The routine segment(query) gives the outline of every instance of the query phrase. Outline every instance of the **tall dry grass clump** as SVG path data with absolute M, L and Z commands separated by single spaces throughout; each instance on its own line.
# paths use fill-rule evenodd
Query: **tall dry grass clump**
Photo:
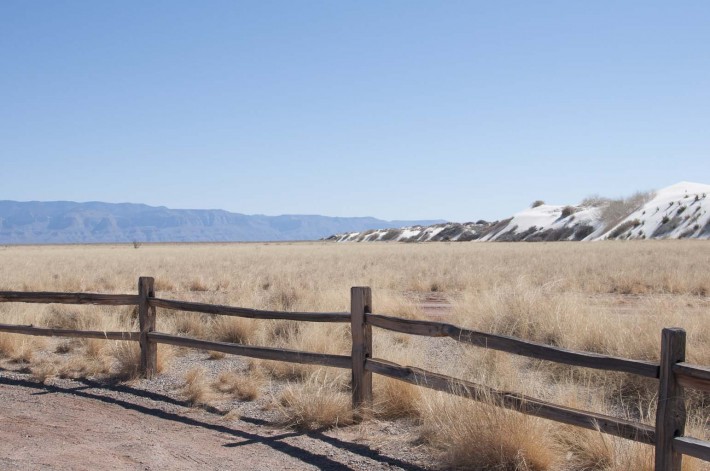
M 46 343 L 43 339 L 39 340 L 16 334 L 10 334 L 0 333 L 0 357 L 5 357 L 16 363 L 27 363 L 31 362 L 35 351 L 42 348 Z
M 256 399 L 264 382 L 263 378 L 260 373 L 244 374 L 240 374 L 232 372 L 224 372 L 219 375 L 217 379 L 212 385 L 214 389 L 221 393 L 230 395 L 235 398 L 242 401 L 252 401 Z
M 286 321 L 274 321 L 266 323 L 258 336 L 257 343 L 284 349 L 318 353 L 349 355 L 351 346 L 349 328 L 342 324 Z M 251 365 L 262 369 L 274 378 L 289 381 L 302 381 L 317 373 L 326 375 L 341 389 L 348 387 L 349 375 L 347 371 L 321 367 L 314 365 L 262 360 L 254 360 Z
M 455 301 L 453 317 L 456 323 L 461 326 L 475 328 L 483 331 L 533 340 L 553 345 L 559 345 L 570 340 L 564 336 L 573 328 L 567 323 L 572 319 L 579 321 L 589 317 L 589 312 L 578 296 L 554 293 L 550 287 L 534 285 L 524 278 L 519 278 L 514 284 L 493 288 L 481 293 L 467 293 Z M 594 335 L 595 331 L 591 324 L 584 326 L 585 335 Z
M 48 342 L 46 338 L 38 337 L 32 337 L 20 334 L 0 333 L 0 358 L 5 358 L 15 363 L 30 363 L 33 359 L 36 352 L 47 347 Z M 40 316 L 35 312 L 29 312 L 21 306 L 15 305 L 4 305 L 0 302 L 0 314 L 2 317 L 2 323 L 13 324 L 36 324 Z
M 654 450 L 652 446 L 586 429 L 564 425 L 558 425 L 555 434 L 556 439 L 564 456 L 564 469 L 577 470 L 642 471 L 654 471 Z M 707 463 L 703 463 L 698 459 L 688 456 L 683 457 L 682 471 L 702 471 L 708 469 Z M 697 436 L 698 430 L 691 427 L 685 432 L 691 436 Z
M 555 433 L 556 437 L 567 453 L 565 457 L 565 464 L 568 469 L 577 470 L 650 471 L 654 471 L 654 454 L 653 447 L 644 444 L 607 435 L 597 431 L 562 425 Z
M 554 438 L 554 425 L 548 421 L 463 398 L 442 393 L 426 393 L 424 397 L 422 412 L 423 431 L 422 438 L 441 452 L 441 458 L 446 466 L 455 469 L 470 469 L 516 471 L 543 471 L 553 469 L 559 459 Z
M 136 342 L 122 341 L 112 343 L 107 352 L 112 359 L 114 364 L 113 370 L 116 377 L 127 380 L 137 378 L 140 372 L 140 347 Z
M 422 390 L 417 386 L 390 378 L 377 375 L 373 379 L 374 415 L 379 418 L 386 419 L 396 419 L 408 417 L 419 417 L 421 413 L 421 404 Z
M 190 404 L 198 406 L 211 404 L 216 398 L 214 393 L 207 378 L 205 369 L 200 367 L 196 367 L 187 371 L 184 377 L 184 384 L 181 390 L 181 394 Z
M 373 386 L 374 412 L 375 416 L 384 419 L 395 419 L 407 417 L 419 417 L 421 406 L 422 388 L 415 385 L 380 375 L 373 375 Z M 373 336 L 373 356 L 407 366 L 421 363 L 423 351 L 408 343 L 402 344 L 398 335 L 382 331 Z
M 256 338 L 259 327 L 259 321 L 254 319 L 222 316 L 220 316 L 213 320 L 211 327 L 211 337 L 219 341 L 226 342 L 244 344 L 249 344 Z
M 317 371 L 301 383 L 289 383 L 281 392 L 278 399 L 278 408 L 284 423 L 295 428 L 305 430 L 316 430 L 334 427 L 353 423 L 353 412 L 351 406 L 351 395 L 342 391 L 337 381 L 321 371 Z
M 178 335 L 196 338 L 207 338 L 214 337 L 211 335 L 213 319 L 209 315 L 192 313 L 179 312 L 169 317 L 158 315 L 156 320 L 157 324 L 157 330 L 161 331 L 174 333 Z

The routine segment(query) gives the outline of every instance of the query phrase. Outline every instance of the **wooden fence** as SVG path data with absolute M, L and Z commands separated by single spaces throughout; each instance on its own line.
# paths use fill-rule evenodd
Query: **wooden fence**
M 214 351 L 262 359 L 320 365 L 352 370 L 352 407 L 365 412 L 372 403 L 372 372 L 419 386 L 489 403 L 526 414 L 589 429 L 655 446 L 655 470 L 680 471 L 683 454 L 710 461 L 710 442 L 684 436 L 686 417 L 684 387 L 710 392 L 710 368 L 685 363 L 686 333 L 680 328 L 662 329 L 660 364 L 566 349 L 506 336 L 465 329 L 446 323 L 418 320 L 410 320 L 372 313 L 372 300 L 370 287 L 355 287 L 351 289 L 351 311 L 339 313 L 281 312 L 163 299 L 155 296 L 153 277 L 140 277 L 137 295 L 39 292 L 0 292 L 0 302 L 83 304 L 120 306 L 133 305 L 138 307 L 140 332 L 107 332 L 44 328 L 31 326 L 0 324 L 0 331 L 28 335 L 72 337 L 136 341 L 141 345 L 140 369 L 143 375 L 150 378 L 157 370 L 157 344 L 166 344 Z M 417 368 L 405 366 L 372 357 L 372 326 L 406 334 L 435 337 L 449 337 L 460 342 L 528 357 L 576 366 L 634 374 L 659 380 L 658 401 L 655 427 L 638 422 L 561 406 L 516 393 L 501 391 L 481 385 Z M 318 322 L 350 323 L 352 335 L 352 352 L 350 356 L 319 353 L 210 341 L 156 332 L 156 308 L 211 314 L 252 318 Z

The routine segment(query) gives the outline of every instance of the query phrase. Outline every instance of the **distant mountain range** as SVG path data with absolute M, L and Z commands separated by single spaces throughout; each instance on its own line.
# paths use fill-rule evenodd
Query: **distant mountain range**
M 593 196 L 576 205 L 548 205 L 541 201 L 534 202 L 531 207 L 503 220 L 490 222 L 481 220 L 467 223 L 448 223 L 429 225 L 416 225 L 398 228 L 367 230 L 336 234 L 326 239 L 341 242 L 384 241 L 418 242 L 431 241 L 537 241 L 625 239 L 678 239 L 683 238 L 710 239 L 710 185 L 686 182 L 682 182 L 655 192 L 638 193 L 628 198 L 613 199 Z
M 710 185 L 682 182 L 655 192 L 638 193 L 628 198 L 616 199 L 591 197 L 575 205 L 550 205 L 540 201 L 511 217 L 501 220 L 452 223 L 441 220 L 417 221 L 388 221 L 367 217 L 330 217 L 314 215 L 284 215 L 280 216 L 248 215 L 218 210 L 188 210 L 124 203 L 30 202 L 0 201 L 0 244 L 54 244 L 77 243 L 278 241 L 323 239 L 341 242 L 384 241 L 418 242 L 433 241 L 532 241 L 685 238 L 710 239 Z
M 314 215 L 290 215 L 274 216 L 238 214 L 220 210 L 189 210 L 124 203 L 120 204 L 93 202 L 80 203 L 64 201 L 50 202 L 32 202 L 0 201 L 0 244 L 40 244 L 150 242 L 204 242 L 316 240 L 334 233 L 391 227 L 439 223 L 443 220 L 415 221 L 386 221 L 368 217 L 330 217 Z

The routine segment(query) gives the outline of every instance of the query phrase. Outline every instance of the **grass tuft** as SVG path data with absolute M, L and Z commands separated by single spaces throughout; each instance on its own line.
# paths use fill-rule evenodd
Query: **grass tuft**
M 423 424 L 422 439 L 440 451 L 442 460 L 446 466 L 456 469 L 472 469 L 514 471 L 540 471 L 552 469 L 558 459 L 552 434 L 552 423 L 538 418 L 462 398 L 441 393 L 430 393 L 425 396 L 422 420 Z
M 217 379 L 213 384 L 214 389 L 221 393 L 230 395 L 241 401 L 253 401 L 258 397 L 263 381 L 262 377 L 258 374 L 239 374 L 232 372 L 224 372 L 219 375 Z
M 320 430 L 353 423 L 353 414 L 350 395 L 341 391 L 337 382 L 327 375 L 319 372 L 301 383 L 291 383 L 286 386 L 279 396 L 278 406 L 282 419 L 285 424 L 301 430 Z
M 210 405 L 216 398 L 216 397 L 206 377 L 205 369 L 200 367 L 196 367 L 189 370 L 185 375 L 185 383 L 182 388 L 181 393 L 186 400 L 192 405 L 196 406 L 203 405 Z

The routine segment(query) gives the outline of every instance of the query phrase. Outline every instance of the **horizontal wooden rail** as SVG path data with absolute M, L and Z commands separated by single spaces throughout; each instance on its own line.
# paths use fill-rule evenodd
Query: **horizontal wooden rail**
M 511 337 L 461 328 L 451 324 L 428 321 L 403 319 L 389 316 L 373 314 L 366 314 L 366 322 L 371 325 L 393 331 L 410 334 L 435 337 L 449 337 L 458 341 L 482 347 L 506 352 L 537 359 L 589 368 L 630 373 L 652 378 L 658 378 L 659 372 L 659 365 L 651 362 L 615 357 L 587 352 L 580 352 Z
M 445 392 L 521 412 L 526 414 L 593 430 L 599 430 L 605 433 L 648 444 L 653 444 L 655 440 L 654 427 L 640 423 L 552 404 L 516 393 L 500 391 L 485 386 L 416 368 L 403 366 L 379 359 L 366 359 L 366 367 L 369 371 L 423 387 Z
M 60 329 L 37 327 L 32 326 L 0 324 L 0 332 L 4 332 L 38 336 L 64 337 L 83 338 L 89 338 L 115 340 L 124 340 L 137 341 L 139 337 L 139 333 L 135 332 L 117 332 L 89 331 L 66 329 Z
M 350 322 L 350 314 L 345 312 L 339 313 L 297 312 L 291 312 L 269 311 L 238 307 L 172 300 L 157 298 L 149 298 L 149 306 L 175 310 L 250 318 L 287 320 L 321 322 Z
M 673 440 L 673 449 L 678 453 L 691 456 L 706 461 L 710 461 L 710 442 L 704 441 L 690 437 L 675 437 Z
M 120 294 L 75 293 L 43 292 L 20 292 L 0 291 L 0 302 L 44 303 L 75 304 L 110 305 L 116 306 L 121 305 L 137 305 L 139 299 L 138 295 Z
M 154 342 L 184 347 L 215 351 L 261 359 L 283 361 L 304 364 L 314 364 L 339 368 L 350 369 L 352 365 L 350 356 L 305 352 L 266 347 L 258 347 L 229 343 L 202 340 L 156 332 L 150 332 L 147 337 Z
M 673 365 L 673 371 L 679 382 L 682 386 L 700 390 L 710 392 L 710 368 L 694 365 L 683 362 Z

